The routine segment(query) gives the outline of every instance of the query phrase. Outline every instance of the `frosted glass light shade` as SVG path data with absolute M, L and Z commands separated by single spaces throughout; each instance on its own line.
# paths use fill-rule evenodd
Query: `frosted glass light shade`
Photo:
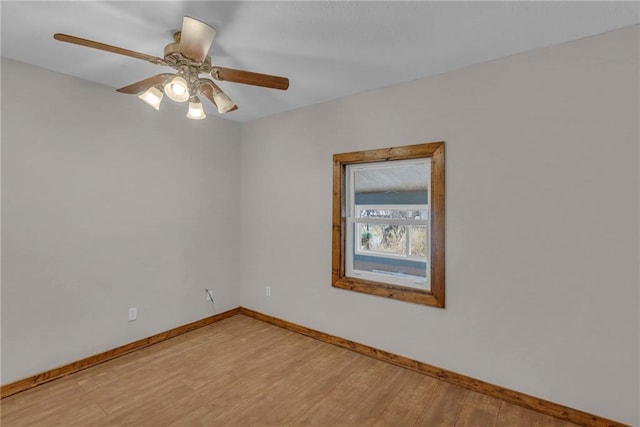
M 221 114 L 225 113 L 232 109 L 235 105 L 233 101 L 224 93 L 220 91 L 214 94 L 213 98 L 218 108 L 218 112 Z
M 203 108 L 202 104 L 197 97 L 193 97 L 189 104 L 189 109 L 187 115 L 188 118 L 197 120 L 206 118 Z
M 149 105 L 159 111 L 159 108 L 163 95 L 162 91 L 156 87 L 151 87 L 146 91 L 138 97 Z
M 182 76 L 176 76 L 167 83 L 164 87 L 165 92 L 169 98 L 177 102 L 184 102 L 188 100 L 190 96 L 189 91 L 188 83 Z

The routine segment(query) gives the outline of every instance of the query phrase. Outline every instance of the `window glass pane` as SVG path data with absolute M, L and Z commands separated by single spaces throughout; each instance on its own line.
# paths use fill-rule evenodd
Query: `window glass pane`
M 362 218 L 373 218 L 396 219 L 428 219 L 427 214 L 427 210 L 408 210 L 396 209 L 372 208 L 357 208 L 357 217 Z
M 407 227 L 403 225 L 389 224 L 362 224 L 358 224 L 359 248 L 361 250 L 402 255 L 406 255 L 407 251 Z
M 423 284 L 427 276 L 427 267 L 426 260 L 413 260 L 400 257 L 384 257 L 375 252 L 369 251 L 364 251 L 352 254 L 353 270 L 361 272 L 365 272 L 400 278 L 410 279 L 415 284 Z
M 426 257 L 427 253 L 427 226 L 412 226 L 411 233 L 411 244 L 410 255 L 420 257 Z
M 407 164 L 403 162 L 395 162 L 391 161 L 374 164 L 370 167 L 364 168 L 356 171 L 354 178 L 355 182 L 354 189 L 354 193 L 388 192 L 427 191 L 430 180 L 430 169 L 426 163 L 418 164 Z

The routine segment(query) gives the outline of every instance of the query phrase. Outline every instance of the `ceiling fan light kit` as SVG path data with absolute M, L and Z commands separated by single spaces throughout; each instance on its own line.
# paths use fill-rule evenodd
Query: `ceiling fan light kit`
M 206 118 L 203 107 L 198 97 L 196 95 L 190 99 L 189 108 L 187 115 L 188 118 L 198 120 Z
M 139 98 L 158 111 L 164 94 L 177 103 L 190 101 L 187 117 L 191 119 L 202 119 L 206 117 L 203 106 L 198 95 L 203 95 L 218 108 L 218 113 L 222 114 L 236 110 L 237 106 L 211 79 L 198 77 L 202 74 L 206 74 L 216 80 L 225 81 L 284 90 L 288 89 L 289 83 L 288 78 L 214 66 L 211 65 L 211 58 L 208 54 L 216 33 L 214 28 L 193 18 L 183 17 L 182 31 L 174 33 L 174 42 L 165 46 L 163 58 L 153 56 L 73 36 L 58 33 L 54 34 L 54 39 L 70 43 L 106 51 L 148 61 L 154 64 L 171 67 L 178 71 L 174 74 L 170 73 L 159 74 L 118 89 L 119 93 L 140 94 Z
M 218 113 L 223 114 L 232 110 L 235 105 L 233 101 L 223 92 L 219 90 L 220 91 L 214 92 L 213 99 L 218 108 Z
M 164 95 L 162 91 L 159 87 L 153 86 L 146 91 L 140 95 L 138 97 L 149 105 L 159 111 L 160 104 Z
M 164 86 L 164 90 L 168 97 L 174 101 L 179 102 L 186 102 L 190 97 L 190 89 L 188 84 L 186 80 L 180 75 L 176 75 L 173 79 L 169 80 Z

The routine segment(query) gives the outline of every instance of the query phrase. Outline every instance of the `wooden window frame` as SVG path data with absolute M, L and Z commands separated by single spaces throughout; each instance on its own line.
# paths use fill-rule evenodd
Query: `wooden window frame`
M 333 156 L 332 248 L 332 287 L 339 288 L 441 308 L 445 308 L 445 171 L 444 142 L 433 142 L 421 144 L 337 154 Z M 346 276 L 345 272 L 346 224 L 345 203 L 346 199 L 345 176 L 346 166 L 351 164 L 370 163 L 431 157 L 430 236 L 430 291 Z

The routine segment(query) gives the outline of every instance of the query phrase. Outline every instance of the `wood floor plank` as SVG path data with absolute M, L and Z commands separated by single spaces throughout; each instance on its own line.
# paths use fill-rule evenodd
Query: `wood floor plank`
M 116 380 L 103 387 L 98 388 L 88 393 L 87 397 L 98 404 L 108 414 L 114 414 L 129 407 L 139 406 L 148 400 L 157 398 L 159 392 L 163 392 L 169 387 L 178 395 L 192 391 L 189 387 L 175 380 L 175 376 L 161 369 L 151 366 L 146 365 L 140 367 L 136 370 L 121 376 Z
M 444 382 L 440 382 L 434 391 L 429 402 L 417 419 L 416 425 L 436 427 L 454 426 L 457 421 L 467 395 L 471 392 L 458 386 Z
M 520 426 L 543 427 L 567 427 L 574 426 L 574 424 L 564 421 L 524 408 L 502 401 L 498 417 L 497 416 L 496 427 L 510 427 L 515 425 Z
M 188 404 L 196 403 L 200 408 L 207 408 L 201 412 L 207 423 L 212 423 L 216 425 L 227 425 L 237 423 L 248 414 L 255 414 L 254 407 L 259 406 L 262 401 L 274 384 L 288 377 L 288 371 L 299 362 L 308 359 L 323 343 L 296 335 L 295 339 L 289 339 L 285 342 L 276 341 L 269 345 L 261 348 L 257 358 L 254 352 L 241 352 L 243 359 L 236 365 L 237 369 L 225 376 L 219 378 L 214 384 L 206 384 L 190 395 Z M 291 333 L 284 331 L 272 331 L 283 337 L 292 338 Z M 181 420 L 176 420 L 175 425 L 180 425 Z
M 367 390 L 354 404 L 350 410 L 344 412 L 335 424 L 339 426 L 372 425 L 379 417 L 383 413 L 385 409 L 400 390 L 403 384 L 406 373 L 403 369 L 398 370 L 396 366 L 390 365 L 379 367 L 376 381 L 371 384 Z
M 343 351 L 343 361 L 336 361 L 335 367 L 327 368 L 320 368 L 319 371 L 323 373 L 314 377 L 315 373 L 311 372 L 306 383 L 300 385 L 297 389 L 293 390 L 296 399 L 292 397 L 288 400 L 280 400 L 280 404 L 275 406 L 275 410 L 265 417 L 265 422 L 271 425 L 296 425 L 302 414 L 306 412 L 317 402 L 333 389 L 338 382 L 350 373 L 353 368 L 353 364 L 357 361 L 358 357 L 350 351 Z M 292 406 L 291 402 L 297 402 Z
M 378 426 L 399 425 L 414 425 L 418 417 L 428 403 L 439 381 L 433 378 L 414 372 L 409 372 L 406 376 L 406 381 L 401 390 L 397 392 L 395 397 L 389 403 L 383 412 L 375 422 L 374 425 Z
M 502 401 L 489 396 L 474 392 L 469 392 L 466 398 L 458 419 L 456 423 L 456 427 L 470 427 L 479 426 L 492 427 L 496 425 L 497 419 Z
M 84 394 L 82 390 L 75 381 L 63 379 L 45 384 L 37 388 L 28 390 L 20 394 L 11 396 L 2 400 L 2 408 L 1 425 L 6 426 L 45 426 L 64 425 L 82 421 L 87 425 L 93 424 L 106 417 L 106 413 L 94 402 Z
M 284 425 L 295 422 L 297 417 L 314 398 L 324 395 L 327 387 L 331 387 L 339 377 L 345 373 L 351 361 L 355 360 L 355 355 L 349 351 L 337 352 L 322 345 L 314 346 L 314 351 L 308 355 L 295 361 L 291 366 L 287 367 L 280 377 L 264 392 L 261 399 L 257 402 L 248 401 L 237 415 L 237 421 L 245 425 Z M 305 337 L 306 345 L 312 344 L 314 340 Z M 298 402 L 294 407 L 291 402 Z
M 258 367 L 250 375 L 241 377 L 242 388 L 251 392 L 243 392 L 233 396 L 224 395 L 224 399 L 228 402 L 227 407 L 233 408 L 233 412 L 225 412 L 215 418 L 216 424 L 224 425 L 235 422 L 245 426 L 255 421 L 255 415 L 259 414 L 256 408 L 264 408 L 269 411 L 268 401 L 266 405 L 264 401 L 277 394 L 278 389 L 283 381 L 292 386 L 290 376 L 296 364 L 302 363 L 313 355 L 317 347 L 322 345 L 322 343 L 303 340 L 296 340 L 297 344 L 281 351 L 277 349 L 265 355 L 269 357 L 267 363 Z
M 252 370 L 256 364 L 256 360 L 261 360 L 255 356 L 266 354 L 270 349 L 282 347 L 283 352 L 287 345 L 286 340 L 290 333 L 278 330 L 268 330 L 260 336 L 248 341 L 244 341 L 240 338 L 225 341 L 224 344 L 214 343 L 208 346 L 199 347 L 198 351 L 191 352 L 178 360 L 163 365 L 168 370 L 181 374 L 184 383 L 195 389 L 205 386 L 228 374 L 240 376 Z
M 131 400 L 120 407 L 109 416 L 109 423 L 113 426 L 135 426 L 146 425 L 159 426 L 166 425 L 167 419 L 167 414 L 175 404 L 176 396 L 180 396 L 189 393 L 191 389 L 180 383 L 173 382 L 158 388 L 146 394 L 138 400 Z M 174 416 L 179 417 L 184 416 L 184 407 L 175 407 L 178 411 Z
M 2 400 L 1 422 L 3 427 L 42 426 L 168 426 L 179 427 L 202 426 L 401 426 L 422 425 L 427 426 L 568 427 L 573 425 L 459 387 L 446 382 L 244 316 L 238 315 L 9 397 Z
M 353 370 L 336 384 L 333 388 L 329 388 L 326 395 L 320 399 L 305 412 L 301 416 L 299 420 L 301 425 L 306 425 L 323 426 L 335 424 L 337 421 L 369 387 L 375 380 L 376 371 L 381 367 L 380 362 L 365 357 L 360 359 L 358 368 Z

